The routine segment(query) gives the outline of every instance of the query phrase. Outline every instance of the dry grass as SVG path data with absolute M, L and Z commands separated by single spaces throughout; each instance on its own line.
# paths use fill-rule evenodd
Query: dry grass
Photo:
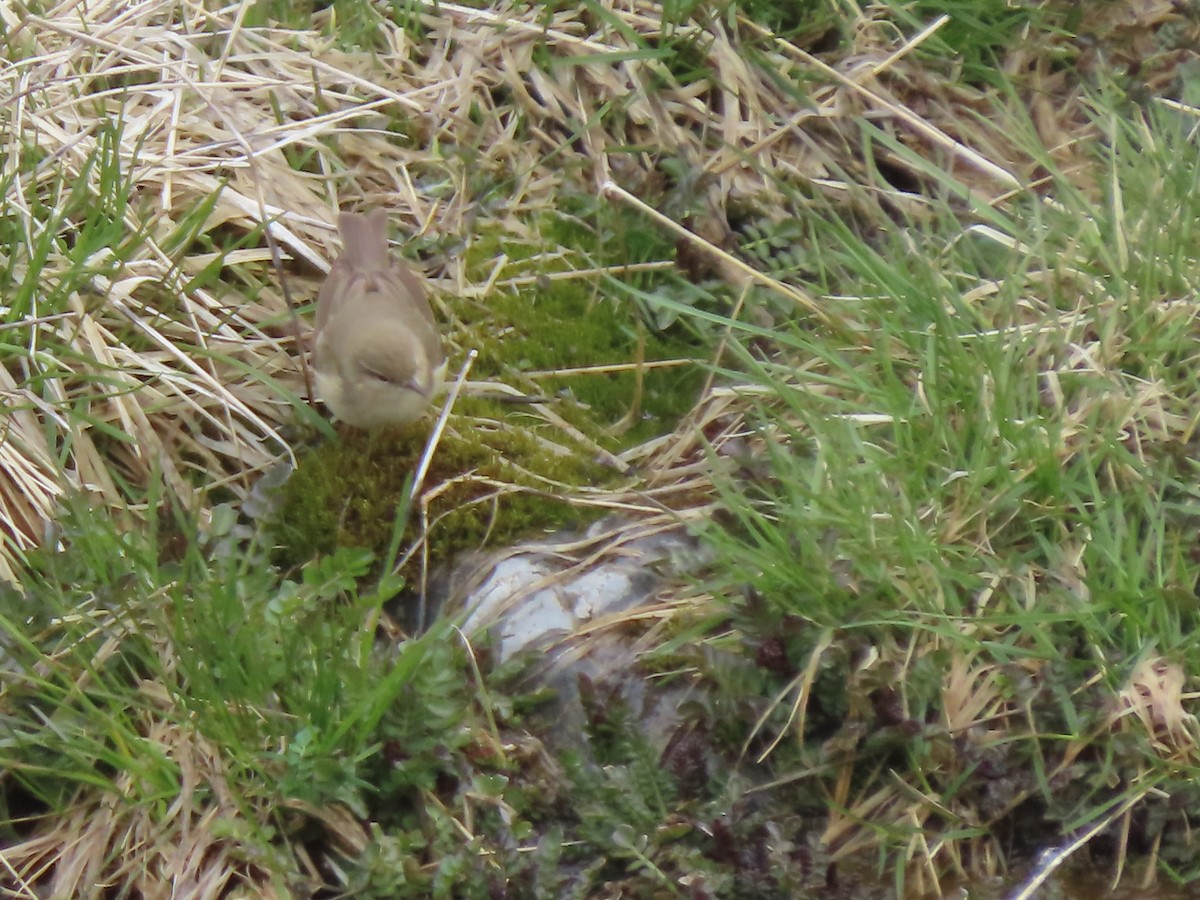
M 0 575 L 16 580 L 22 552 L 41 540 L 63 492 L 83 491 L 118 510 L 158 478 L 180 499 L 206 498 L 215 486 L 243 495 L 257 474 L 291 452 L 286 429 L 303 398 L 304 325 L 298 342 L 260 230 L 266 226 L 285 256 L 297 299 L 305 303 L 334 248 L 332 223 L 338 207 L 383 204 L 411 233 L 469 243 L 481 227 L 536 241 L 529 225 L 565 191 L 591 191 L 626 203 L 662 182 L 656 164 L 665 154 L 683 160 L 692 172 L 687 185 L 704 203 L 690 239 L 729 280 L 765 283 L 831 328 L 842 327 L 797 285 L 785 285 L 723 254 L 731 202 L 769 209 L 774 181 L 808 179 L 857 203 L 920 203 L 884 184 L 847 182 L 850 142 L 863 113 L 919 151 L 937 154 L 989 203 L 1003 196 L 1033 165 L 998 144 L 979 149 L 965 142 L 955 119 L 961 101 L 904 60 L 927 34 L 894 46 L 888 29 L 866 20 L 839 70 L 745 22 L 680 26 L 673 38 L 690 43 L 711 76 L 683 84 L 649 51 L 661 25 L 650 9 L 638 5 L 610 7 L 627 34 L 603 26 L 589 34 L 579 15 L 515 6 L 476 10 L 448 3 L 420 9 L 421 40 L 389 21 L 377 25 L 374 52 L 338 48 L 330 9 L 316 15 L 308 31 L 245 27 L 248 4 L 216 8 L 150 2 L 130 7 L 61 5 L 8 23 L 9 61 L 1 75 L 5 213 L 19 223 L 21 239 L 11 250 L 10 269 L 29 301 L 9 306 L 8 324 L 21 345 L 2 375 L 11 407 L 0 457 L 6 475 L 0 501 L 6 540 Z M 76 182 L 89 205 L 104 206 L 111 188 L 97 159 L 106 160 L 128 187 L 129 203 L 118 210 L 125 235 L 145 235 L 116 257 L 104 246 L 82 262 L 69 254 L 81 207 L 67 208 L 67 186 Z M 444 293 L 477 299 L 537 273 L 538 258 L 516 267 L 500 257 L 484 283 L 473 282 L 460 254 L 450 254 L 435 274 Z M 746 63 L 745 45 L 765 42 L 764 60 L 783 74 L 816 76 L 810 103 L 803 105 Z M 195 288 L 188 282 L 210 266 L 220 275 Z M 218 256 L 213 251 L 247 235 L 251 243 Z M 48 367 L 38 351 L 72 361 Z M 50 242 L 44 261 L 33 257 L 40 241 Z M 921 115 L 905 102 L 919 95 Z M 195 224 L 188 216 L 211 203 Z

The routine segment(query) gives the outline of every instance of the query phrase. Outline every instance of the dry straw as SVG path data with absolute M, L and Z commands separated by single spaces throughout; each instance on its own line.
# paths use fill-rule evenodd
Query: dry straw
M 715 17 L 673 31 L 701 50 L 712 77 L 682 84 L 649 48 L 660 36 L 661 22 L 652 8 L 613 3 L 592 34 L 577 14 L 517 4 L 481 10 L 450 4 L 417 6 L 413 32 L 382 20 L 367 36 L 375 50 L 344 50 L 328 34 L 346 26 L 324 10 L 305 31 L 247 27 L 250 3 L 223 7 L 149 2 L 137 4 L 59 4 L 40 15 L 5 13 L 8 51 L 0 82 L 5 217 L 19 224 L 21 240 L 7 253 L 28 300 L 8 305 L 7 321 L 19 346 L 0 375 L 7 408 L 0 448 L 0 577 L 18 578 L 22 553 L 43 539 L 64 493 L 85 492 L 97 503 L 124 509 L 154 479 L 190 503 L 215 484 L 241 495 L 263 470 L 291 453 L 286 429 L 303 401 L 303 337 L 297 342 L 262 229 L 282 251 L 298 301 L 305 302 L 333 249 L 332 220 L 339 205 L 384 204 L 412 231 L 470 239 L 482 223 L 536 241 L 530 223 L 565 191 L 589 190 L 632 203 L 662 154 L 691 161 L 712 219 L 689 238 L 732 279 L 763 282 L 833 329 L 842 325 L 798 284 L 784 284 L 746 267 L 719 246 L 726 204 L 769 198 L 773 179 L 815 178 L 836 186 L 845 130 L 865 108 L 912 143 L 946 151 L 977 171 L 977 190 L 993 194 L 1013 184 L 1012 168 L 991 161 L 940 125 L 918 116 L 879 84 L 929 32 L 898 46 L 884 44 L 881 30 L 859 29 L 862 65 L 845 75 L 756 27 Z M 132 189 L 119 226 L 126 236 L 145 235 L 120 251 L 100 246 L 81 266 L 68 250 L 82 208 L 70 205 L 72 183 L 99 205 L 111 191 L 101 159 Z M 517 272 L 500 264 L 482 286 L 452 257 L 439 274 L 448 292 L 486 299 L 487 291 L 510 289 L 537 275 L 537 257 Z M 778 71 L 821 76 L 806 106 L 749 66 L 742 43 L 758 42 Z M 483 178 L 507 185 L 502 204 L 479 205 L 473 184 Z M 252 245 L 217 258 L 210 247 L 247 235 Z M 221 277 L 193 287 L 190 279 L 217 265 Z M 51 248 L 42 261 L 32 251 L 42 243 Z

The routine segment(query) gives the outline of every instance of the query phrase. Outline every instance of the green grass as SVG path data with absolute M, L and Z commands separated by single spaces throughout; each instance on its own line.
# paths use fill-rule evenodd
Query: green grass
M 775 752 L 780 767 L 825 770 L 831 793 L 840 769 L 830 765 L 831 744 L 854 760 L 860 801 L 898 775 L 953 816 L 920 837 L 977 840 L 996 822 L 1038 812 L 1030 845 L 1103 818 L 1113 803 L 1136 798 L 1158 818 L 1167 872 L 1185 882 L 1196 878 L 1184 814 L 1142 794 L 1150 783 L 1173 795 L 1196 776 L 1196 721 L 1188 719 L 1172 737 L 1113 720 L 1113 696 L 1127 688 L 1140 663 L 1154 657 L 1196 673 L 1197 494 L 1191 435 L 1196 422 L 1196 324 L 1188 299 L 1200 283 L 1194 236 L 1197 158 L 1173 112 L 1145 116 L 1102 93 L 1093 99 L 1097 123 L 1109 136 L 1091 191 L 1054 181 L 1055 206 L 1032 196 L 986 214 L 1002 245 L 947 218 L 899 223 L 890 236 L 867 241 L 822 209 L 800 224 L 822 294 L 855 297 L 836 308 L 869 342 L 853 348 L 804 323 L 752 335 L 730 377 L 770 389 L 751 420 L 761 446 L 754 462 L 716 460 L 725 513 L 703 532 L 720 553 L 715 570 L 729 599 L 728 637 L 779 654 L 780 688 L 789 698 L 763 726 L 769 736 L 783 729 L 792 699 L 808 710 L 804 734 L 787 734 Z M 955 659 L 968 661 L 992 716 L 968 723 L 951 721 L 944 675 Z M 916 837 L 898 814 L 872 822 L 891 871 Z M 1002 771 L 1034 773 L 987 788 L 977 769 L 986 754 Z M 813 663 L 825 673 L 811 694 L 784 686 Z M 1074 773 L 1076 758 L 1098 768 L 1095 779 Z
M 415 847 L 423 843 L 409 811 L 421 792 L 431 789 L 489 716 L 474 699 L 462 642 L 452 639 L 448 622 L 397 646 L 378 645 L 375 632 L 382 604 L 396 588 L 385 583 L 369 593 L 360 589 L 371 555 L 351 550 L 313 561 L 289 579 L 274 570 L 228 509 L 220 508 L 211 528 L 201 532 L 187 516 L 168 517 L 151 534 L 122 534 L 81 504 L 63 528 L 71 550 L 46 557 L 25 596 L 9 591 L 4 598 L 7 668 L 2 750 L 8 809 L 27 821 L 66 819 L 68 810 L 120 798 L 126 827 L 168 833 L 179 827 L 179 805 L 220 808 L 222 822 L 199 829 L 217 853 L 231 844 L 230 861 L 249 885 L 261 879 L 304 880 L 300 864 L 287 848 L 290 842 L 323 829 L 320 812 L 342 807 L 363 818 L 409 821 Z M 152 841 L 134 851 L 153 870 L 161 872 L 171 848 Z M 15 839 L 29 826 L 8 824 Z
M 723 777 L 701 786 L 688 753 L 664 770 L 655 751 L 638 733 L 635 712 L 616 697 L 597 696 L 586 703 L 591 749 L 554 760 L 524 730 L 547 728 L 539 700 L 510 687 L 515 673 L 492 672 L 485 687 L 462 638 L 445 619 L 422 636 L 395 643 L 379 640 L 375 626 L 395 583 L 365 591 L 371 555 L 347 550 L 314 560 L 290 578 L 272 567 L 264 546 L 223 506 L 205 529 L 183 513 L 168 513 L 148 532 L 123 534 L 80 502 L 63 522 L 63 537 L 71 549 L 37 559 L 40 574 L 22 595 L 10 590 L 0 597 L 7 676 L 0 726 L 0 750 L 10 859 L 19 867 L 35 851 L 23 841 L 44 829 L 66 868 L 81 860 L 76 892 L 134 866 L 151 885 L 159 877 L 192 878 L 215 871 L 248 890 L 307 891 L 317 887 L 295 847 L 303 844 L 331 887 L 361 897 L 486 897 L 502 884 L 531 896 L 586 896 L 590 887 L 615 878 L 670 886 L 678 871 L 705 871 L 715 884 L 732 885 L 735 875 L 708 855 L 706 837 L 691 824 L 674 822 L 681 803 L 713 818 L 735 801 Z M 182 871 L 175 851 L 180 844 L 204 848 L 205 868 Z M 102 861 L 84 853 L 104 828 L 100 841 L 126 849 Z M 733 845 L 762 840 L 740 821 L 725 839 Z

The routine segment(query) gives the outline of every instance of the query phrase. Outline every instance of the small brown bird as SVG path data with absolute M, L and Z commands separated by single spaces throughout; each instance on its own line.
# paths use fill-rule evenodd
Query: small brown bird
M 422 280 L 405 266 L 393 264 L 388 252 L 385 209 L 376 209 L 367 214 L 341 213 L 337 222 L 344 247 L 319 292 L 316 311 L 315 368 L 317 392 L 334 414 L 352 427 L 371 428 L 412 421 L 419 417 L 442 385 L 447 361 Z

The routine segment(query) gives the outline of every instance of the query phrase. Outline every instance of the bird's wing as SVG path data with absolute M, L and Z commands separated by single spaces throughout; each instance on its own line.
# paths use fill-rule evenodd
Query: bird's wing
M 380 207 L 365 215 L 354 213 L 339 213 L 338 226 L 343 246 L 341 254 L 332 264 L 329 272 L 318 293 L 316 315 L 316 329 L 320 331 L 326 328 L 334 312 L 350 303 L 348 294 L 357 292 L 362 286 L 355 283 L 363 281 L 359 276 L 370 273 L 386 278 L 390 271 L 386 232 L 387 213 Z
M 437 324 L 428 300 L 428 293 L 423 280 L 406 264 L 402 262 L 392 268 L 392 286 L 400 303 L 406 307 L 410 308 L 436 330 Z

